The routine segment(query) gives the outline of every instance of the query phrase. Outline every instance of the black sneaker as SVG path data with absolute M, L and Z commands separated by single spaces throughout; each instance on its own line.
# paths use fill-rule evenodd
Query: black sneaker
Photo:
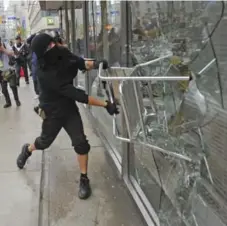
M 11 103 L 7 103 L 2 107 L 7 108 L 8 108 L 12 106 Z
M 21 102 L 19 100 L 17 101 L 16 102 L 17 107 L 21 106 Z
M 89 182 L 89 179 L 84 177 L 81 177 L 80 180 L 79 192 L 78 195 L 80 199 L 85 199 L 89 198 L 91 194 L 91 190 Z
M 23 169 L 24 166 L 27 160 L 31 155 L 32 153 L 28 151 L 28 148 L 29 144 L 25 144 L 24 146 L 23 144 L 22 150 L 17 159 L 17 165 L 19 169 Z

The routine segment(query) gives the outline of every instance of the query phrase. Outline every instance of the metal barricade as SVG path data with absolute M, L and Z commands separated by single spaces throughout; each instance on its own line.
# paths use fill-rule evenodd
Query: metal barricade
M 101 63 L 99 67 L 98 77 L 102 80 L 107 81 L 107 87 L 109 91 L 112 95 L 110 95 L 110 101 L 114 101 L 113 91 L 111 92 L 111 81 L 120 81 L 119 90 L 121 105 L 123 114 L 126 122 L 128 137 L 122 137 L 117 134 L 116 123 L 116 116 L 113 117 L 113 132 L 117 139 L 127 142 L 138 142 L 143 145 L 148 146 L 154 150 L 165 154 L 174 157 L 178 158 L 183 159 L 189 162 L 193 160 L 189 157 L 176 152 L 170 152 L 165 149 L 152 144 L 147 139 L 147 132 L 145 127 L 145 123 L 149 117 L 156 117 L 157 115 L 153 108 L 151 112 L 148 112 L 146 108 L 144 107 L 142 95 L 139 86 L 139 82 L 144 81 L 155 82 L 160 81 L 164 82 L 179 81 L 189 81 L 191 76 L 167 76 L 165 72 L 163 76 L 136 76 L 139 70 L 140 70 L 147 66 L 151 66 L 159 62 L 169 59 L 172 55 L 168 55 L 145 63 L 139 64 L 133 68 L 119 67 L 113 67 L 107 70 L 102 70 L 103 65 Z M 130 99 L 135 101 L 135 106 L 131 103 L 127 103 Z M 135 108 L 133 112 L 127 107 L 131 105 Z M 153 102 L 153 99 L 150 94 L 150 101 Z M 106 73 L 106 76 L 103 75 L 103 72 Z M 168 67 L 167 71 L 170 69 Z M 126 99 L 126 95 L 128 95 Z
M 116 116 L 113 117 L 113 133 L 116 138 L 124 142 L 132 143 L 150 150 L 155 153 L 154 158 L 158 159 L 160 166 L 165 165 L 160 176 L 155 179 L 165 192 L 181 216 L 184 209 L 183 214 L 193 216 L 193 203 L 198 195 L 196 190 L 201 179 L 201 174 L 204 174 L 205 168 L 207 180 L 210 184 L 214 183 L 207 159 L 206 146 L 203 134 L 204 127 L 217 116 L 217 111 L 211 100 L 207 101 L 205 97 L 198 89 L 196 83 L 196 76 L 171 76 L 167 75 L 172 65 L 170 64 L 165 67 L 166 70 L 159 75 L 153 76 L 147 76 L 145 67 L 149 67 L 147 71 L 152 71 L 152 66 L 156 68 L 158 63 L 162 63 L 172 56 L 168 56 L 159 58 L 144 64 L 140 64 L 133 68 L 113 67 L 107 70 L 103 70 L 103 65 L 100 63 L 98 75 L 99 79 L 106 81 L 110 101 L 113 102 L 115 98 L 115 94 L 112 85 L 112 81 L 119 81 L 119 96 L 122 112 L 124 116 L 128 134 L 128 137 L 121 137 L 117 131 Z M 169 96 L 178 100 L 177 106 L 174 107 L 172 116 L 170 110 L 167 106 L 162 107 L 157 97 L 154 97 L 154 85 L 160 85 L 163 92 L 163 98 L 160 102 L 170 102 Z M 177 88 L 176 84 L 181 85 L 190 80 L 187 84 L 187 92 L 180 93 L 180 96 L 174 95 L 165 95 L 172 90 Z M 150 106 L 145 103 L 141 89 L 142 82 L 147 82 L 148 94 L 148 101 Z M 211 63 L 209 63 L 197 74 L 201 74 L 208 69 Z M 174 172 L 174 178 L 168 179 L 168 171 Z M 182 139 L 184 144 L 186 143 L 186 149 L 182 148 Z M 146 154 L 148 158 L 153 156 Z M 188 116 L 189 121 L 185 120 Z M 157 134 L 153 133 L 156 129 Z M 142 74 L 140 70 L 144 70 Z M 151 164 L 148 160 L 147 164 Z M 184 117 L 182 124 L 182 117 Z M 158 142 L 161 140 L 165 142 Z

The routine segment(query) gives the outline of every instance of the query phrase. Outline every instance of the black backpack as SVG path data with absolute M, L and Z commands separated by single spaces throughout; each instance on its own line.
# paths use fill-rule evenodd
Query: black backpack
M 16 62 L 16 60 L 14 56 L 9 56 L 9 64 L 8 62 L 9 66 L 14 66 Z

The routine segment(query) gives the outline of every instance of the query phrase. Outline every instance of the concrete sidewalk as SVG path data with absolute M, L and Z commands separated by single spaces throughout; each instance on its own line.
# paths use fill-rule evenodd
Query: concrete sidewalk
M 61 132 L 51 148 L 45 151 L 43 157 L 41 151 L 34 152 L 24 170 L 18 170 L 16 166 L 16 159 L 21 149 L 21 146 L 26 142 L 33 142 L 35 137 L 40 134 L 41 120 L 33 111 L 33 107 L 35 103 L 33 99 L 33 86 L 31 83 L 29 86 L 23 85 L 19 89 L 22 106 L 17 108 L 13 102 L 13 106 L 9 109 L 2 109 L 4 102 L 2 97 L 0 97 L 0 140 L 1 147 L 0 156 L 0 225 L 5 226 L 95 226 L 143 226 L 144 224 L 137 208 L 128 193 L 122 182 L 117 178 L 115 173 L 107 161 L 106 154 L 100 139 L 95 135 L 91 126 L 83 111 L 83 106 L 81 109 L 85 130 L 91 145 L 91 151 L 89 163 L 89 175 L 93 192 L 92 196 L 86 201 L 79 200 L 77 196 L 78 191 L 80 171 L 79 171 L 75 153 L 71 146 L 70 140 L 64 131 Z
M 0 225 L 5 226 L 36 226 L 38 222 L 39 199 L 40 189 L 41 163 L 41 152 L 34 153 L 34 155 L 27 165 L 25 170 L 18 170 L 16 163 L 16 159 L 21 149 L 21 146 L 26 142 L 32 142 L 39 133 L 41 124 L 39 119 L 32 110 L 34 102 L 33 97 L 32 84 L 26 86 L 22 81 L 22 87 L 19 88 L 19 93 L 22 104 L 22 107 L 17 108 L 13 99 L 12 100 L 12 107 L 8 109 L 3 109 L 4 101 L 3 95 L 0 98 L 0 142 L 1 146 L 0 151 L 0 201 L 1 205 L 0 210 Z

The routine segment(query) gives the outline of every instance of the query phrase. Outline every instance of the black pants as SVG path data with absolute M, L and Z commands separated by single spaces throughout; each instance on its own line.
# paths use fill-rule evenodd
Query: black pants
M 2 88 L 2 92 L 5 98 L 7 104 L 11 104 L 11 100 L 8 90 L 8 83 L 6 81 L 2 80 L 1 83 Z M 12 90 L 15 101 L 19 101 L 18 90 L 16 86 L 10 86 L 11 90 Z
M 84 133 L 83 125 L 79 111 L 76 105 L 71 110 L 66 113 L 60 116 L 59 113 L 55 112 L 55 110 L 50 111 L 46 109 L 44 110 L 46 117 L 43 122 L 42 125 L 42 130 L 41 134 L 35 141 L 35 145 L 36 149 L 43 150 L 48 148 L 53 142 L 62 128 L 64 128 L 67 133 L 71 139 L 72 145 L 77 154 L 83 155 L 87 154 L 90 150 L 90 146 L 87 139 L 85 134 Z
M 25 81 L 28 82 L 29 82 L 28 71 L 27 67 L 27 63 L 25 62 L 23 63 L 17 63 L 16 66 L 16 71 L 17 79 L 17 83 L 19 86 L 20 75 L 20 71 L 21 67 L 22 67 L 24 71 Z
M 33 81 L 34 87 L 34 88 L 36 95 L 39 95 L 39 92 L 38 81 L 36 80 Z

